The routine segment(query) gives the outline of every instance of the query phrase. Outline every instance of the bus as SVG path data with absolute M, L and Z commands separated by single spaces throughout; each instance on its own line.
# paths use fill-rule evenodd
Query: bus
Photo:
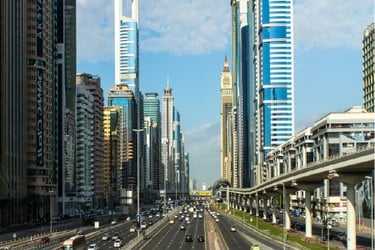
M 86 248 L 86 240 L 84 235 L 76 235 L 64 241 L 63 246 L 63 250 L 85 250 Z

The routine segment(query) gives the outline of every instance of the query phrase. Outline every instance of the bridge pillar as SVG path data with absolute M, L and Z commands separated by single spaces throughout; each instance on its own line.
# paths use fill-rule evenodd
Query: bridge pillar
M 290 212 L 289 214 L 290 208 L 290 192 L 287 191 L 284 200 L 285 198 L 284 211 L 284 215 L 285 221 L 283 222 L 284 226 L 285 229 L 288 230 L 290 229 L 291 222 L 290 217 Z
M 272 223 L 275 224 L 277 223 L 276 218 L 276 198 L 274 195 L 272 198 L 272 209 L 273 207 L 272 212 Z
M 347 184 L 347 249 L 350 250 L 355 250 L 356 248 L 356 218 L 355 213 L 356 215 L 355 206 L 355 194 L 354 185 L 352 184 Z
M 357 175 L 342 173 L 337 173 L 339 174 L 333 178 L 337 179 L 339 181 L 343 182 L 347 187 L 347 194 L 346 192 L 347 200 L 347 244 L 346 248 L 349 250 L 355 250 L 356 248 L 356 219 L 355 196 L 355 190 L 354 188 L 356 184 L 363 180 L 363 179 L 365 175 Z
M 310 190 L 305 190 L 305 236 L 308 237 L 312 237 L 312 224 L 311 207 L 311 194 Z

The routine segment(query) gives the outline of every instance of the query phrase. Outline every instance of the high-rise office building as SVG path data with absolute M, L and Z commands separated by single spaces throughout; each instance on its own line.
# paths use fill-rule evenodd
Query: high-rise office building
M 54 105 L 56 108 L 53 113 L 53 122 L 57 128 L 53 136 L 56 140 L 56 148 L 53 149 L 57 156 L 56 162 L 58 171 L 58 214 L 65 215 L 71 215 L 75 214 L 77 209 L 76 202 L 76 179 L 75 150 L 76 141 L 75 132 L 76 92 L 76 85 L 75 81 L 76 73 L 76 4 L 74 0 L 66 0 L 64 1 L 56 1 L 56 22 L 57 26 L 56 31 L 56 51 L 57 55 L 56 62 L 56 79 L 57 83 L 54 87 L 54 92 L 58 94 Z
M 116 85 L 110 89 L 108 99 L 108 106 L 118 106 L 122 108 L 121 124 L 120 151 L 121 170 L 120 177 L 121 204 L 125 207 L 132 204 L 132 199 L 134 199 L 134 193 L 136 189 L 136 175 L 137 171 L 136 152 L 137 149 L 136 144 L 136 136 L 133 130 L 137 128 L 136 123 L 136 103 L 133 92 L 128 85 L 125 84 L 121 85 Z
M 261 165 L 264 160 L 264 156 L 274 147 L 279 145 L 289 139 L 294 133 L 294 55 L 293 47 L 294 43 L 293 34 L 293 12 L 292 0 L 277 1 L 254 1 L 253 5 L 249 4 L 249 28 L 250 40 L 249 54 L 250 70 L 248 79 L 252 90 L 255 89 L 254 100 L 250 99 L 250 103 L 257 103 L 253 110 L 250 110 L 251 117 L 256 117 L 255 131 L 256 145 L 252 150 L 253 155 L 255 148 L 256 161 L 252 166 L 262 167 Z M 252 181 L 255 182 L 262 178 L 254 175 Z
M 157 98 L 158 94 L 154 92 L 150 93 L 145 93 L 144 101 L 143 104 L 144 108 L 144 112 L 145 122 L 144 120 L 146 134 L 145 141 L 146 146 L 145 155 L 146 160 L 145 164 L 146 172 L 146 186 L 150 186 L 151 190 L 160 190 L 160 181 L 161 147 L 161 121 L 160 104 L 160 100 Z
M 245 116 L 246 106 L 244 106 L 244 99 L 247 93 L 243 91 L 247 85 L 246 83 L 242 83 L 243 70 L 248 70 L 243 67 L 242 63 L 244 62 L 244 52 L 242 47 L 246 46 L 242 40 L 246 36 L 243 31 L 247 24 L 247 0 L 230 0 L 232 15 L 232 94 L 232 112 L 231 119 L 232 123 L 231 126 L 232 132 L 231 139 L 232 143 L 231 154 L 232 158 L 231 167 L 231 178 L 230 182 L 233 187 L 246 187 L 244 183 L 248 181 L 249 177 L 244 176 L 243 173 L 249 173 L 249 165 L 246 159 L 248 157 L 247 148 L 248 139 L 246 137 L 248 121 Z
M 163 170 L 162 187 L 165 191 L 172 190 L 174 186 L 174 182 L 175 174 L 172 157 L 173 137 L 173 125 L 174 118 L 173 120 L 174 110 L 174 98 L 172 93 L 172 89 L 169 86 L 169 80 L 167 86 L 164 90 L 163 100 L 162 105 L 162 129 L 161 133 L 162 143 L 162 166 Z
M 234 183 L 232 176 L 232 115 L 233 105 L 232 80 L 228 62 L 227 57 L 225 57 L 223 69 L 221 75 L 221 178 L 225 178 L 227 180 L 233 185 Z
M 237 170 L 238 187 L 254 186 L 257 179 L 255 167 L 260 166 L 265 154 L 291 137 L 294 133 L 294 82 L 293 35 L 292 0 L 256 0 L 252 1 L 244 0 L 232 0 L 232 57 L 232 70 L 233 90 L 236 95 L 233 112 L 233 117 L 238 123 L 233 125 L 234 136 L 233 143 L 239 147 L 233 149 L 233 170 Z
M 104 109 L 104 116 L 103 120 L 104 128 L 104 170 L 103 174 L 104 180 L 104 186 L 106 201 L 106 207 L 112 209 L 120 205 L 120 175 L 121 171 L 120 150 L 120 141 L 122 129 L 122 108 L 119 106 L 105 106 Z
M 131 0 L 131 11 L 130 16 L 123 16 L 124 11 L 123 0 L 115 0 L 114 10 L 115 14 L 114 16 L 115 30 L 115 84 L 127 84 L 133 92 L 138 101 L 139 87 L 139 39 L 138 41 L 139 33 L 139 5 L 138 0 Z
M 175 109 L 174 113 L 173 132 L 173 167 L 175 175 L 174 176 L 174 186 L 173 188 L 177 194 L 182 191 L 182 180 L 183 162 L 183 155 L 184 155 L 182 151 L 183 149 L 183 140 L 182 142 L 183 135 L 181 131 L 181 121 L 180 114 L 176 108 Z
M 375 23 L 371 23 L 365 30 L 363 34 L 362 49 L 362 53 L 363 87 L 363 104 L 365 109 L 369 112 L 375 112 Z
M 5 225 L 20 223 L 26 220 L 26 215 L 24 209 L 26 205 L 23 201 L 27 196 L 27 185 L 26 181 L 27 163 L 27 149 L 26 144 L 28 140 L 26 136 L 26 132 L 28 127 L 27 104 L 26 100 L 28 85 L 23 83 L 27 80 L 26 73 L 26 67 L 24 63 L 27 57 L 26 46 L 23 35 L 27 30 L 26 20 L 22 18 L 28 4 L 23 1 L 0 1 L 0 8 L 0 42 L 0 77 L 1 81 L 0 116 L 0 197 L 0 224 Z M 34 41 L 36 41 L 36 29 L 32 29 L 33 33 Z M 35 52 L 32 56 L 36 57 Z M 34 84 L 36 87 L 36 79 Z M 36 139 L 34 135 L 35 142 L 36 144 Z
M 94 208 L 104 208 L 104 195 L 103 172 L 104 150 L 104 139 L 103 118 L 104 100 L 103 91 L 101 87 L 100 77 L 91 75 L 91 74 L 84 73 L 82 74 L 77 74 L 76 79 L 76 84 L 83 87 L 91 93 L 94 99 L 94 108 L 93 106 L 94 112 L 94 153 L 92 157 L 94 158 Z
M 76 209 L 74 198 L 76 194 L 75 185 L 75 105 L 76 101 L 75 82 L 76 55 L 75 18 L 75 1 L 71 0 L 60 1 L 1 1 L 0 7 L 1 59 L 1 71 L 2 93 L 0 114 L 2 118 L 0 122 L 1 133 L 0 168 L 0 194 L 2 201 L 0 207 L 0 223 L 5 225 L 35 221 L 48 218 L 57 214 L 64 214 L 73 213 Z

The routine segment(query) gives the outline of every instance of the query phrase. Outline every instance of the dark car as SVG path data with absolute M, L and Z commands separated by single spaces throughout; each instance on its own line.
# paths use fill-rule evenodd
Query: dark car
M 49 237 L 44 237 L 40 239 L 39 243 L 42 244 L 48 243 L 50 241 Z
M 204 242 L 205 240 L 203 235 L 198 235 L 197 238 L 198 242 Z
M 193 238 L 192 234 L 186 234 L 185 239 L 186 242 L 193 242 Z

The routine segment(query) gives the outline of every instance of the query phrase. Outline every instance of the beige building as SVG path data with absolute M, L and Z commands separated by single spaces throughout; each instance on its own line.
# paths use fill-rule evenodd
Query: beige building
M 232 186 L 235 185 L 233 176 L 232 161 L 232 110 L 233 104 L 232 84 L 232 80 L 228 62 L 227 57 L 225 57 L 223 70 L 221 74 L 221 177 L 224 178 L 230 182 Z
M 365 109 L 369 112 L 375 112 L 375 23 L 370 24 L 365 30 L 363 34 L 362 49 L 362 58 L 363 80 L 363 104 Z
M 104 170 L 103 174 L 105 195 L 106 199 L 106 207 L 112 208 L 119 204 L 120 190 L 121 159 L 120 155 L 122 123 L 121 122 L 122 112 L 122 108 L 119 106 L 108 106 L 104 108 L 104 117 L 103 121 L 104 129 Z

